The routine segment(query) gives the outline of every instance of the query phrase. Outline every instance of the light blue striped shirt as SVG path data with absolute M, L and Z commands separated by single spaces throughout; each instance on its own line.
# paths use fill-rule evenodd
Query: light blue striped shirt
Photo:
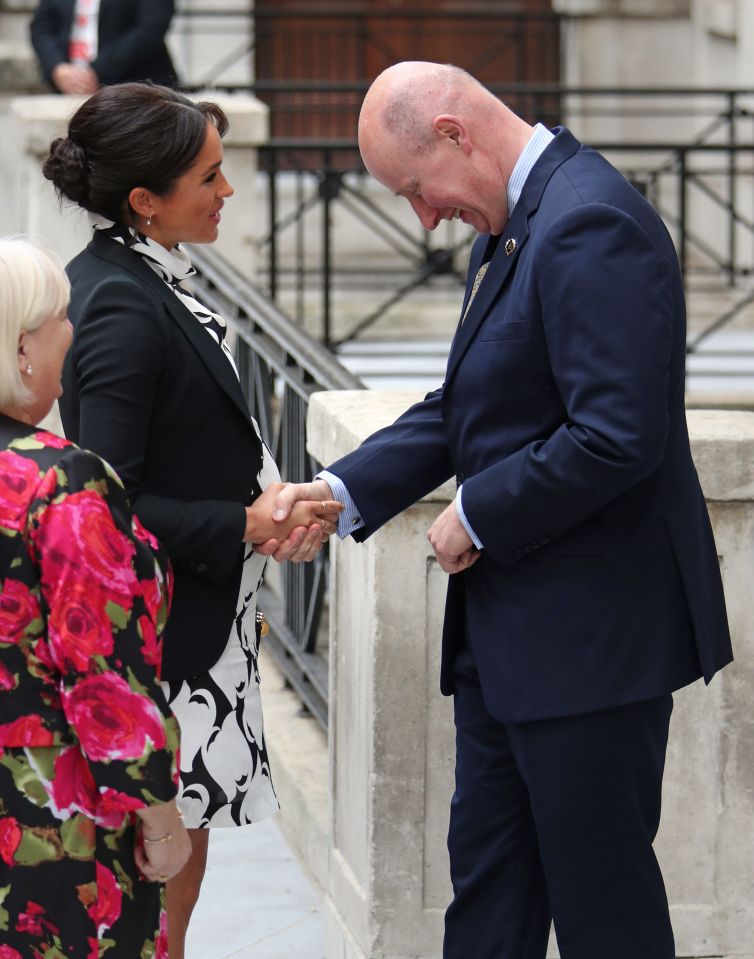
M 539 122 L 534 128 L 532 136 L 517 160 L 508 182 L 507 191 L 508 212 L 510 217 L 521 195 L 525 183 L 535 163 L 555 136 Z M 332 490 L 333 498 L 343 503 L 345 508 L 339 517 L 337 534 L 341 539 L 365 525 L 357 508 L 344 483 L 336 476 L 327 470 L 323 470 L 315 477 L 325 480 Z M 458 487 L 455 503 L 459 518 L 477 549 L 483 549 L 483 545 L 471 527 L 463 511 L 462 498 L 463 485 Z

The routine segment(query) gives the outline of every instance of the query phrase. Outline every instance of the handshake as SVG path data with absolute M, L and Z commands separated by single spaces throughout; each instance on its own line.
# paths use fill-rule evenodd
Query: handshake
M 275 561 L 307 562 L 314 559 L 330 535 L 337 530 L 338 517 L 344 508 L 342 503 L 335 501 L 329 486 L 323 479 L 304 484 L 282 483 L 271 484 L 246 510 L 246 526 L 244 541 L 253 544 L 257 553 L 274 557 Z
M 314 559 L 330 535 L 337 531 L 339 515 L 345 506 L 334 499 L 330 485 L 322 478 L 309 483 L 298 484 L 288 483 L 271 484 L 246 510 L 247 518 L 244 540 L 254 544 L 256 552 L 273 557 L 277 561 L 305 562 Z M 427 534 L 441 568 L 451 574 L 459 573 L 473 565 L 481 557 L 458 515 L 454 501 L 436 519 Z

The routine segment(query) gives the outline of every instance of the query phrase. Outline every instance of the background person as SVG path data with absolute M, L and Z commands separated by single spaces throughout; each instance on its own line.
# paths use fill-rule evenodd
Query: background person
M 174 12 L 174 0 L 40 0 L 30 24 L 30 37 L 46 82 L 59 92 L 66 94 L 92 94 L 100 85 L 147 80 L 171 86 L 177 83 L 176 73 L 164 41 Z
M 402 63 L 385 70 L 369 89 L 359 119 L 359 148 L 369 172 L 393 193 L 405 197 L 426 230 L 457 217 L 480 233 L 471 253 L 465 297 L 443 385 L 312 483 L 288 487 L 277 497 L 281 519 L 298 496 L 336 496 L 346 502 L 340 526 L 361 540 L 455 474 L 459 494 L 428 531 L 438 562 L 450 577 L 444 626 L 441 688 L 455 698 L 456 778 L 448 839 L 454 896 L 446 914 L 444 959 L 544 959 L 552 919 L 562 959 L 675 959 L 665 886 L 652 847 L 660 818 L 662 780 L 673 691 L 723 668 L 732 657 L 717 555 L 702 491 L 691 458 L 684 408 L 685 306 L 679 265 L 671 239 L 655 210 L 609 163 L 562 128 L 531 127 L 464 71 L 432 63 Z
M 270 511 L 280 475 L 244 399 L 233 358 L 225 342 L 226 321 L 202 305 L 180 284 L 194 272 L 182 242 L 211 243 L 217 238 L 223 205 L 233 192 L 222 171 L 222 143 L 228 120 L 216 103 L 192 101 L 166 87 L 126 84 L 102 88 L 79 108 L 70 121 L 68 136 L 54 141 L 43 169 L 60 194 L 91 212 L 96 229 L 90 246 L 69 264 L 74 342 L 64 373 L 65 394 L 59 407 L 66 434 L 106 457 L 119 470 L 137 516 L 169 551 L 175 574 L 175 595 L 163 652 L 164 687 L 181 726 L 181 805 L 194 847 L 191 859 L 184 872 L 167 886 L 171 959 L 182 959 L 185 933 L 205 869 L 209 827 L 241 827 L 277 812 L 263 730 L 257 660 L 256 599 L 267 558 L 253 547 L 279 533 Z M 334 530 L 336 503 L 303 505 L 281 529 L 297 561 L 314 558 L 326 534 Z
M 47 252 L 19 238 L 0 238 L 0 761 L 0 937 L 8 959 L 51 953 L 81 958 L 111 939 L 113 956 L 137 956 L 156 946 L 156 956 L 166 957 L 162 887 L 154 883 L 174 875 L 186 862 L 191 846 L 175 805 L 178 729 L 158 682 L 160 643 L 169 601 L 167 558 L 132 515 L 119 479 L 97 456 L 36 427 L 60 394 L 62 362 L 72 339 L 66 312 L 70 287 L 61 266 Z

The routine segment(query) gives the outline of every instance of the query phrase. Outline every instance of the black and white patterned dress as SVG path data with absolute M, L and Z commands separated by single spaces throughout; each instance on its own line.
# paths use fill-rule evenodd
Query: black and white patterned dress
M 222 656 L 207 673 L 179 681 L 163 682 L 163 688 L 181 729 L 179 802 L 187 828 L 198 828 L 245 825 L 273 815 L 279 807 L 272 783 L 263 726 L 256 627 L 256 595 L 261 584 L 267 558 L 246 545 L 241 582 L 231 633 Z M 186 251 L 178 246 L 169 251 L 143 235 L 99 217 L 90 216 L 93 226 L 141 255 L 204 327 L 239 375 L 225 339 L 226 322 L 202 304 L 180 285 L 195 272 Z M 281 478 L 276 465 L 261 437 L 257 422 L 251 419 L 262 447 L 262 460 L 250 498 Z

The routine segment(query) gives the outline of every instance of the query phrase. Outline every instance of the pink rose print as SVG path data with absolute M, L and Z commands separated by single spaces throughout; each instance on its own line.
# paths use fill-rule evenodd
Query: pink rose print
M 18 642 L 25 630 L 32 621 L 40 616 L 39 606 L 36 598 L 25 584 L 13 579 L 9 579 L 2 582 L 0 596 L 0 642 Z
M 26 526 L 27 515 L 27 507 L 40 480 L 40 468 L 31 460 L 8 450 L 0 453 L 0 526 L 19 531 Z
M 12 947 L 7 945 L 0 945 L 0 959 L 23 959 L 20 953 Z
M 107 867 L 96 861 L 96 872 L 97 894 L 95 901 L 88 906 L 87 911 L 90 917 L 97 927 L 100 937 L 104 930 L 110 928 L 120 916 L 122 907 L 122 890 L 114 874 Z
M 9 866 L 13 866 L 15 853 L 21 841 L 22 835 L 22 830 L 17 821 L 14 817 L 4 817 L 0 819 L 0 858 Z
M 117 791 L 108 787 L 101 791 L 97 803 L 95 818 L 98 825 L 103 828 L 117 829 L 122 823 L 125 816 L 145 806 L 144 801 Z
M 50 921 L 45 918 L 46 912 L 44 908 L 40 905 L 31 901 L 27 901 L 26 911 L 20 913 L 16 924 L 16 931 L 37 937 L 42 937 L 47 931 L 54 935 L 59 933 L 59 928 Z
M 0 662 L 0 691 L 4 692 L 13 690 L 17 685 L 17 678 Z
M 157 538 L 148 530 L 144 527 L 136 515 L 134 513 L 132 521 L 132 530 L 135 536 L 140 540 L 148 544 L 152 550 L 156 551 L 160 548 Z
M 64 672 L 69 668 L 86 673 L 90 666 L 91 657 L 96 655 L 107 656 L 113 651 L 112 625 L 106 610 L 107 596 L 100 588 L 88 586 L 80 582 L 75 582 L 59 592 L 51 611 L 48 625 L 49 645 L 60 670 Z
M 73 745 L 67 748 L 56 757 L 54 765 L 54 777 L 49 786 L 51 797 L 58 813 L 72 814 L 78 811 L 92 818 L 94 817 L 97 799 L 97 787 L 89 767 L 78 746 Z
M 149 739 L 156 749 L 164 748 L 166 741 L 160 713 L 154 703 L 148 698 L 132 691 L 126 681 L 114 672 L 83 678 L 70 690 L 62 694 L 63 706 L 70 723 L 76 731 L 85 754 L 92 761 L 136 759 L 142 756 Z
M 34 439 L 41 443 L 48 448 L 63 449 L 67 447 L 73 447 L 72 443 L 64 438 L 46 431 L 39 431 L 34 434 Z
M 154 959 L 169 959 L 168 948 L 167 915 L 166 911 L 162 910 L 160 914 L 159 932 L 155 942 L 155 950 Z
M 83 571 L 75 579 L 94 578 L 103 588 L 108 598 L 128 609 L 137 590 L 137 579 L 131 564 L 136 547 L 129 537 L 117 529 L 106 501 L 93 491 L 87 490 L 70 494 L 61 502 L 50 505 L 43 514 L 37 537 L 37 547 L 41 558 L 43 581 L 53 594 L 68 587 L 66 574 L 72 569 Z
M 138 620 L 139 629 L 143 642 L 141 649 L 143 658 L 145 662 L 155 667 L 159 678 L 161 663 L 162 644 L 157 636 L 155 627 L 153 621 L 147 616 L 141 616 Z
M 48 746 L 53 744 L 53 734 L 43 726 L 40 715 L 32 714 L 18 719 L 10 723 L 0 725 L 0 743 L 6 746 Z

